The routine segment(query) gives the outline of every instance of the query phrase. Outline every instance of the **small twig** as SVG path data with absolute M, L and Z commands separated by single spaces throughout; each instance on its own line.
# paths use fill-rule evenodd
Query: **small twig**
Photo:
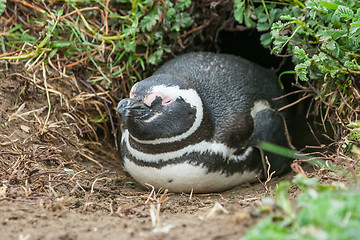
M 104 11 L 98 7 L 86 7 L 88 8 L 77 9 L 69 13 L 64 15 L 59 18 L 60 20 L 69 16 L 73 14 L 78 13 L 80 15 L 81 12 L 86 11 L 95 10 L 99 10 L 100 12 Z
M 275 174 L 276 171 L 274 171 L 270 173 L 271 165 L 269 161 L 267 156 L 264 156 L 264 154 L 262 150 L 260 150 L 262 162 L 263 162 L 264 171 L 265 171 L 266 178 L 265 182 L 261 181 L 261 180 L 257 175 L 256 177 L 257 179 L 261 184 L 264 188 L 267 194 L 268 193 L 270 192 L 270 191 L 267 185 L 267 183 L 271 181 L 273 174 Z
M 110 170 L 106 170 L 102 172 L 97 174 L 93 177 L 92 176 L 93 179 L 98 177 L 102 175 L 113 174 L 117 173 L 115 172 L 111 172 Z
M 267 174 L 267 178 L 264 184 L 265 184 L 266 187 L 267 185 L 267 183 L 271 181 L 269 180 L 271 180 L 273 175 L 274 175 L 276 171 L 274 171 L 270 173 L 271 164 L 270 163 L 267 156 L 265 156 L 265 160 L 267 165 L 268 165 Z
M 91 186 L 90 194 L 93 194 L 94 192 L 94 188 L 95 184 L 98 180 L 102 180 L 106 178 L 96 178 L 93 182 Z
M 339 87 L 338 86 L 338 91 L 340 94 L 340 95 L 344 102 L 349 108 L 350 109 L 352 109 L 350 110 L 356 114 L 358 114 L 348 103 L 344 97 Z
M 26 1 L 20 0 L 13 0 L 14 2 L 18 2 L 37 11 L 43 14 L 43 13 L 47 13 L 46 11 Z M 48 14 L 47 14 L 48 16 L 50 15 Z
M 49 119 L 51 111 L 51 105 L 49 93 L 47 83 L 47 79 L 45 67 L 44 62 L 42 62 L 43 76 L 44 80 L 44 84 L 46 92 L 48 107 L 48 112 L 45 120 L 44 125 L 41 131 L 41 134 L 45 133 L 44 132 Z
M 193 188 L 192 188 L 190 193 L 189 200 L 190 201 L 191 201 L 193 194 Z
M 145 202 L 146 205 L 152 197 L 152 195 L 153 195 L 155 191 L 155 187 L 147 183 L 146 183 L 143 185 L 150 187 L 151 187 L 152 190 L 151 191 L 149 195 L 148 196 L 147 200 Z
M 276 101 L 282 99 L 291 95 L 292 95 L 303 92 L 312 92 L 309 90 L 305 89 L 301 89 L 299 90 L 293 91 L 286 94 L 282 95 L 278 97 L 272 98 L 273 101 Z
M 211 209 L 207 214 L 205 217 L 205 218 L 209 218 L 214 216 L 216 212 L 220 211 L 226 214 L 229 214 L 229 211 L 224 208 L 219 202 L 215 202 L 214 206 Z
M 89 56 L 84 56 L 86 57 L 82 58 L 79 60 L 73 63 L 68 64 L 62 67 L 65 68 L 69 68 L 77 65 L 81 63 L 82 62 L 87 61 L 85 60 L 89 59 Z M 96 54 L 97 52 L 98 54 L 98 50 L 96 48 L 95 50 L 91 50 L 89 51 L 93 53 L 89 54 L 92 56 Z M 86 53 L 83 53 L 79 55 L 83 55 Z
M 100 167 L 102 170 L 103 168 L 103 166 L 96 160 L 87 155 L 83 152 L 82 151 L 81 149 L 79 152 L 79 154 L 83 156 Z
M 299 99 L 294 102 L 282 107 L 278 109 L 279 112 L 294 105 L 295 105 L 300 102 L 306 99 L 306 98 L 313 97 L 312 95 L 305 95 L 305 96 Z
M 78 175 L 82 173 L 86 172 L 86 170 L 82 170 L 78 172 L 73 175 L 69 180 L 69 182 L 73 181 L 74 178 Z
M 201 25 L 190 30 L 178 36 L 180 37 L 177 38 L 183 38 L 190 34 L 194 32 L 202 29 L 208 26 L 210 24 L 208 23 L 204 23 L 206 24 Z
M 323 146 L 319 140 L 316 136 L 310 124 L 309 123 L 308 121 L 307 124 L 312 134 L 319 146 Z
M 105 26 L 105 34 L 108 35 L 109 30 L 108 21 L 108 17 L 109 13 L 108 12 L 108 8 L 110 0 L 106 0 L 105 17 L 104 16 Z
M 298 162 L 294 162 L 290 165 L 292 169 L 292 170 L 297 173 L 300 173 L 306 176 L 306 174 L 302 167 L 301 166 Z
M 239 204 L 250 205 L 249 201 L 250 202 L 255 201 L 257 200 L 259 200 L 262 198 L 258 197 L 252 197 L 250 198 L 239 200 Z
M 310 112 L 312 108 L 312 106 L 315 100 L 316 99 L 312 98 L 310 104 L 309 103 L 308 109 L 306 115 L 306 119 L 308 119 L 310 114 Z
M 110 215 L 113 215 L 114 213 L 113 205 L 113 201 L 111 198 L 109 206 L 110 212 L 109 216 Z

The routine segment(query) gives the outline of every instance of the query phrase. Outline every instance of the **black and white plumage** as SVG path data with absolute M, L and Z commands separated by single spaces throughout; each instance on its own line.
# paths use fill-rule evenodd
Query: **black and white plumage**
M 268 141 L 279 145 L 288 146 L 288 137 L 284 117 L 275 110 L 285 103 L 271 99 L 282 94 L 273 72 L 241 58 L 232 55 L 197 52 L 183 55 L 172 60 L 161 67 L 150 77 L 135 84 L 131 89 L 130 98 L 121 100 L 116 110 L 122 115 L 121 153 L 126 170 L 141 184 L 147 183 L 157 188 L 163 187 L 173 192 L 212 192 L 225 190 L 245 182 L 253 182 L 264 174 L 264 163 L 257 145 L 260 141 Z M 271 170 L 282 171 L 289 163 L 285 158 L 265 152 L 271 164 Z

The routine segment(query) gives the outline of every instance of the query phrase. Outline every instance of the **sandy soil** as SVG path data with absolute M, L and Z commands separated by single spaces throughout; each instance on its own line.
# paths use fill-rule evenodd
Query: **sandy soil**
M 64 195 L 50 201 L 26 199 L 16 199 L 12 198 L 2 199 L 0 207 L 2 215 L 0 239 L 7 239 L 146 239 L 238 239 L 243 236 L 247 229 L 255 223 L 259 217 L 253 212 L 254 206 L 264 194 L 264 188 L 259 184 L 252 185 L 244 185 L 220 194 L 194 195 L 190 198 L 188 195 L 174 194 L 167 194 L 165 201 L 160 204 L 160 212 L 157 223 L 153 224 L 149 213 L 152 208 L 156 210 L 158 204 L 154 201 L 146 202 L 149 191 L 131 191 L 125 187 L 118 191 L 119 195 L 111 196 L 105 192 L 97 192 L 92 199 L 98 200 L 87 202 L 88 206 L 84 211 L 85 201 L 84 196 L 80 197 Z M 272 186 L 280 179 L 271 182 Z M 292 178 L 288 176 L 282 180 Z M 106 200 L 109 204 L 103 204 Z
M 259 214 L 254 210 L 260 203 L 262 197 L 268 195 L 279 181 L 290 180 L 294 174 L 272 179 L 268 185 L 269 191 L 260 183 L 242 185 L 222 193 L 190 195 L 151 191 L 151 186 L 147 189 L 139 187 L 124 171 L 113 141 L 109 136 L 98 137 L 98 141 L 89 141 L 88 132 L 100 130 L 91 128 L 82 121 L 86 116 L 79 113 L 78 109 L 87 109 L 82 101 L 92 101 L 98 97 L 94 95 L 86 97 L 81 90 L 81 82 L 74 76 L 59 78 L 48 76 L 47 81 L 41 80 L 42 72 L 25 72 L 22 65 L 11 65 L 8 71 L 0 72 L 0 177 L 1 182 L 0 189 L 0 239 L 141 239 L 239 239 L 259 218 Z

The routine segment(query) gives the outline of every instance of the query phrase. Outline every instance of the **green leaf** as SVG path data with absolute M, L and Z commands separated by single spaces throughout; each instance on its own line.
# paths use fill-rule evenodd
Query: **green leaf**
M 262 31 L 266 31 L 270 29 L 271 25 L 268 23 L 262 23 L 258 22 L 257 26 L 257 30 L 261 32 Z
M 241 24 L 243 24 L 244 20 L 245 6 L 245 2 L 242 0 L 234 0 L 234 17 L 237 22 Z
M 284 15 L 280 16 L 280 19 L 284 21 L 292 21 L 297 22 L 298 19 L 289 15 Z
M 250 9 L 251 8 L 247 8 L 245 9 L 244 18 L 244 22 L 246 26 L 250 28 L 256 26 L 256 23 L 252 20 L 251 15 L 252 17 L 252 13 Z
M 177 2 L 176 6 L 180 8 L 181 11 L 185 10 L 184 9 L 189 7 L 191 3 L 191 0 L 181 0 Z
M 179 32 L 180 30 L 180 24 L 178 23 L 173 23 L 171 29 L 173 31 Z
M 265 46 L 263 47 L 268 48 L 272 42 L 272 37 L 270 33 L 264 33 L 266 34 L 262 34 L 260 38 L 260 39 L 262 46 Z
M 359 30 L 360 28 L 360 21 L 357 21 L 352 23 L 351 22 L 349 31 L 351 35 L 360 34 Z
M 339 7 L 339 4 L 334 3 L 327 1 L 322 1 L 324 0 L 320 1 L 319 0 L 319 5 L 326 8 L 330 9 L 335 10 Z
M 6 6 L 6 0 L 0 0 L 0 16 L 4 13 Z
M 279 205 L 283 210 L 289 217 L 293 217 L 294 216 L 294 212 L 292 211 L 291 204 L 289 199 L 289 195 L 288 191 L 289 191 L 291 185 L 290 182 L 286 181 L 284 182 L 280 182 L 276 187 L 274 194 L 277 200 Z
M 69 47 L 70 43 L 71 44 L 73 43 L 69 41 L 52 41 L 51 44 L 51 48 L 62 48 Z
M 169 8 L 166 13 L 166 16 L 165 16 L 167 20 L 169 20 L 173 18 L 173 17 L 176 13 L 176 12 L 175 8 Z
M 164 53 L 164 49 L 161 47 L 160 47 L 150 56 L 149 56 L 148 60 L 150 64 L 155 65 L 159 63 L 162 59 L 163 53 Z
M 305 81 L 309 80 L 309 78 L 307 76 L 308 72 L 308 68 L 311 64 L 311 62 L 310 60 L 306 60 L 305 62 L 297 64 L 295 67 L 295 70 L 300 80 Z
M 272 8 L 270 11 L 270 22 L 271 24 L 276 20 L 274 19 L 280 18 L 278 17 L 282 14 L 281 10 L 280 10 L 277 8 Z
M 140 24 L 141 30 L 144 32 L 146 30 L 150 32 L 155 25 L 156 25 L 159 18 L 159 15 L 157 14 L 147 14 L 142 20 Z
M 191 26 L 193 22 L 193 20 L 188 13 L 181 13 L 180 16 L 180 26 L 184 28 Z
M 288 37 L 281 36 L 277 36 L 279 37 L 274 37 L 273 45 L 274 45 L 273 49 L 272 49 L 271 53 L 275 52 L 280 54 L 283 49 L 285 42 L 286 44 L 287 38 Z
M 268 19 L 266 14 L 262 12 L 260 14 L 259 13 L 257 17 L 258 19 L 258 23 L 264 23 L 268 22 Z
M 354 13 L 350 8 L 340 5 L 339 5 L 334 14 L 334 15 L 338 15 L 340 18 L 351 19 L 354 17 Z
M 127 53 L 128 52 L 135 52 L 136 50 L 136 45 L 135 41 L 134 41 L 130 39 L 126 39 L 124 40 L 123 40 L 121 45 Z
M 330 39 L 332 39 L 332 31 L 330 30 L 322 29 L 324 30 L 319 30 L 316 35 L 317 39 L 318 37 L 319 42 L 325 42 L 329 40 Z
M 297 46 L 295 46 L 294 49 L 294 53 L 296 54 L 297 58 L 299 58 L 301 60 L 308 60 L 309 58 L 304 49 L 300 48 Z
M 360 67 L 355 60 L 355 59 L 351 61 L 346 61 L 344 62 L 344 66 L 349 69 L 359 70 L 360 68 Z
M 332 51 L 334 51 L 336 48 L 336 42 L 332 40 L 328 41 L 328 42 L 323 44 L 326 48 Z
M 339 74 L 340 69 L 331 69 L 330 72 L 330 76 L 333 78 L 337 77 L 338 72 Z M 326 70 L 328 70 L 327 67 Z M 325 72 L 324 70 L 323 72 Z
M 306 177 L 306 175 L 301 174 L 297 174 L 292 181 L 294 183 L 303 191 L 305 191 L 309 189 L 310 188 L 318 187 L 319 183 L 318 179 L 314 178 L 310 178 Z
M 277 145 L 267 142 L 261 141 L 258 145 L 259 148 L 265 151 L 271 152 L 283 156 L 290 158 L 294 158 L 300 157 L 296 151 L 290 149 Z

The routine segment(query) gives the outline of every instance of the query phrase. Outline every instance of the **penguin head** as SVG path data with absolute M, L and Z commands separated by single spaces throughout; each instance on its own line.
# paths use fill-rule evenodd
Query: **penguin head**
M 187 137 L 194 133 L 200 125 L 203 117 L 203 104 L 201 98 L 198 94 L 195 89 L 190 86 L 184 81 L 174 76 L 165 74 L 157 74 L 135 84 L 130 91 L 130 97 L 120 101 L 117 107 L 117 111 L 121 114 L 124 127 L 128 129 L 130 135 L 137 141 L 144 143 L 150 143 L 173 142 L 178 141 Z

